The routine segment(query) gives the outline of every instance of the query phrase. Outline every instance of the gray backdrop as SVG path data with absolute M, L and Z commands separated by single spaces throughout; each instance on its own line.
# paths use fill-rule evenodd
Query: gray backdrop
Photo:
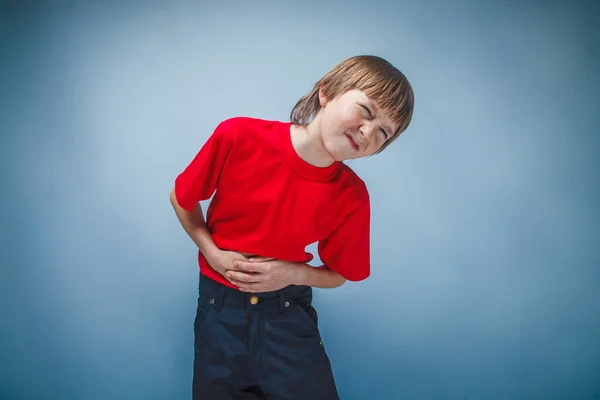
M 91 1 L 33 1 L 0 5 L 0 146 L 1 150 L 0 399 L 185 399 L 190 397 L 193 322 L 197 285 L 196 249 L 178 223 L 168 199 L 173 182 L 222 119 L 239 115 L 286 121 L 295 102 L 336 63 L 356 54 L 377 54 L 390 60 L 408 76 L 416 93 L 415 117 L 407 132 L 381 155 L 349 163 L 370 187 L 373 206 L 371 279 L 334 290 L 316 290 L 315 302 L 342 399 L 600 399 L 600 126 L 598 104 L 600 97 L 600 6 L 594 1 L 357 1 L 335 2 L 305 1 Z

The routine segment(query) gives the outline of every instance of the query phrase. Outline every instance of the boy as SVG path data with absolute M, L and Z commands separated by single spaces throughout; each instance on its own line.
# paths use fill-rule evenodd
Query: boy
M 342 161 L 380 153 L 407 128 L 412 118 L 414 97 L 412 88 L 405 76 L 384 59 L 373 56 L 357 56 L 343 61 L 316 83 L 312 91 L 299 100 L 291 113 L 291 123 L 239 117 L 222 121 L 194 159 L 176 179 L 171 201 L 180 223 L 197 246 L 200 275 L 198 306 L 194 323 L 195 343 L 193 399 L 227 399 L 314 400 L 339 398 L 329 360 L 320 337 L 316 310 L 312 305 L 312 287 L 327 288 L 340 287 L 346 280 L 359 281 L 370 276 L 370 204 L 365 183 Z M 304 248 L 315 241 L 323 267 L 313 267 L 307 264 L 313 257 Z M 205 222 L 199 202 L 210 198 L 214 193 Z

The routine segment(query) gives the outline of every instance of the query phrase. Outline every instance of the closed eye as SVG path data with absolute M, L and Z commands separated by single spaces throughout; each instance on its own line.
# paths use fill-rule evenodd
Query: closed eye
M 370 109 L 364 105 L 361 104 L 361 107 L 365 110 L 367 111 L 369 119 L 372 119 L 373 117 L 373 115 Z
M 367 111 L 369 119 L 371 119 L 373 118 L 373 114 L 371 110 L 366 106 L 361 104 L 361 107 L 365 110 Z M 380 128 L 380 130 L 383 134 L 386 141 L 387 140 L 389 136 L 387 132 L 382 128 Z

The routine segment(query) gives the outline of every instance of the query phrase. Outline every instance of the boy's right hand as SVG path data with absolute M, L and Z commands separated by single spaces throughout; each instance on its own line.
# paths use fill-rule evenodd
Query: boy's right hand
M 209 257 L 205 257 L 207 261 L 212 268 L 219 273 L 226 279 L 231 282 L 229 278 L 227 278 L 226 273 L 227 271 L 234 270 L 234 262 L 239 261 L 243 261 L 247 262 L 248 258 L 242 254 L 234 251 L 224 250 L 219 250 Z

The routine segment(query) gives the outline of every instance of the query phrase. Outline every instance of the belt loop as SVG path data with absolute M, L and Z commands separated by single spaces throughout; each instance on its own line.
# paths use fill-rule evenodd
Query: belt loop
M 214 307 L 217 312 L 220 312 L 222 305 L 223 305 L 226 288 L 226 286 L 222 284 L 219 284 L 219 288 L 217 293 L 214 299 L 215 301 Z

